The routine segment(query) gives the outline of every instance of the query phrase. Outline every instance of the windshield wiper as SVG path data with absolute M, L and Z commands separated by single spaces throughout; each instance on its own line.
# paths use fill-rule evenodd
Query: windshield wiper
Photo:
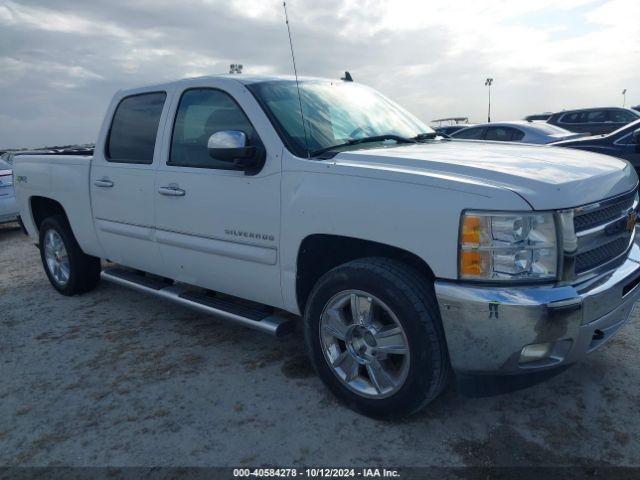
M 411 139 L 417 142 L 418 142 L 426 140 L 435 139 L 438 133 L 434 132 L 426 132 L 424 133 L 420 133 Z
M 392 134 L 382 134 L 384 135 L 379 135 L 355 139 L 351 139 L 341 144 L 334 145 L 316 150 L 311 152 L 310 156 L 314 157 L 338 148 L 367 143 L 378 142 L 388 140 L 393 140 L 399 143 L 416 143 L 416 138 L 408 138 Z

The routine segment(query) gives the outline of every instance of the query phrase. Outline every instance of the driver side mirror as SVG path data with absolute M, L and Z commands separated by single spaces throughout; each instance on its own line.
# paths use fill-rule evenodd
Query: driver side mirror
M 207 143 L 209 155 L 214 159 L 221 161 L 230 162 L 242 169 L 248 174 L 254 173 L 261 168 L 264 161 L 265 152 L 263 147 L 259 146 L 249 146 L 245 132 L 234 130 L 225 130 L 216 132 L 210 136 Z
M 640 128 L 636 130 L 632 133 L 633 142 L 638 145 L 640 144 Z

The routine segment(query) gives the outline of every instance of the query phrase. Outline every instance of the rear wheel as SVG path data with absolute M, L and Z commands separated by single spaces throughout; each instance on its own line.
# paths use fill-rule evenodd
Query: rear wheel
M 66 218 L 62 215 L 55 215 L 44 220 L 40 226 L 39 237 L 39 243 L 42 262 L 48 278 L 53 287 L 64 295 L 71 295 L 83 293 L 94 289 L 99 282 L 101 266 L 98 258 L 87 255 L 82 251 L 75 238 Z
M 337 396 L 352 408 L 370 416 L 381 417 L 406 415 L 416 412 L 439 395 L 446 384 L 449 368 L 445 341 L 436 300 L 429 280 L 404 264 L 393 260 L 378 258 L 368 258 L 347 263 L 330 271 L 319 280 L 309 298 L 305 312 L 305 336 L 312 360 L 320 377 Z

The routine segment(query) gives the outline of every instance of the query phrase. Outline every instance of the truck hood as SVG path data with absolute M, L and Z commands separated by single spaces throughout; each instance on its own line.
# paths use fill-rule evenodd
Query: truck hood
M 579 150 L 556 147 L 507 143 L 449 140 L 343 152 L 332 158 L 338 164 L 375 168 L 424 175 L 430 172 L 451 177 L 466 177 L 491 186 L 509 189 L 522 197 L 536 210 L 564 209 L 595 202 L 633 189 L 639 181 L 635 171 L 628 162 L 604 155 Z

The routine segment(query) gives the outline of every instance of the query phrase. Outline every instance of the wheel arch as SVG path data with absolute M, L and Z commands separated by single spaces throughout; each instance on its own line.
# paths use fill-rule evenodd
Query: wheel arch
M 433 271 L 426 261 L 414 253 L 401 248 L 378 242 L 353 237 L 329 234 L 311 234 L 303 239 L 298 250 L 296 265 L 296 297 L 299 310 L 303 312 L 311 290 L 320 277 L 333 268 L 353 260 L 369 257 L 379 257 L 395 259 L 413 268 L 429 280 L 436 279 Z
M 62 215 L 69 221 L 68 215 L 61 203 L 49 197 L 37 196 L 32 196 L 29 200 L 29 205 L 32 221 L 37 231 L 39 230 L 42 223 L 46 218 L 56 215 Z

